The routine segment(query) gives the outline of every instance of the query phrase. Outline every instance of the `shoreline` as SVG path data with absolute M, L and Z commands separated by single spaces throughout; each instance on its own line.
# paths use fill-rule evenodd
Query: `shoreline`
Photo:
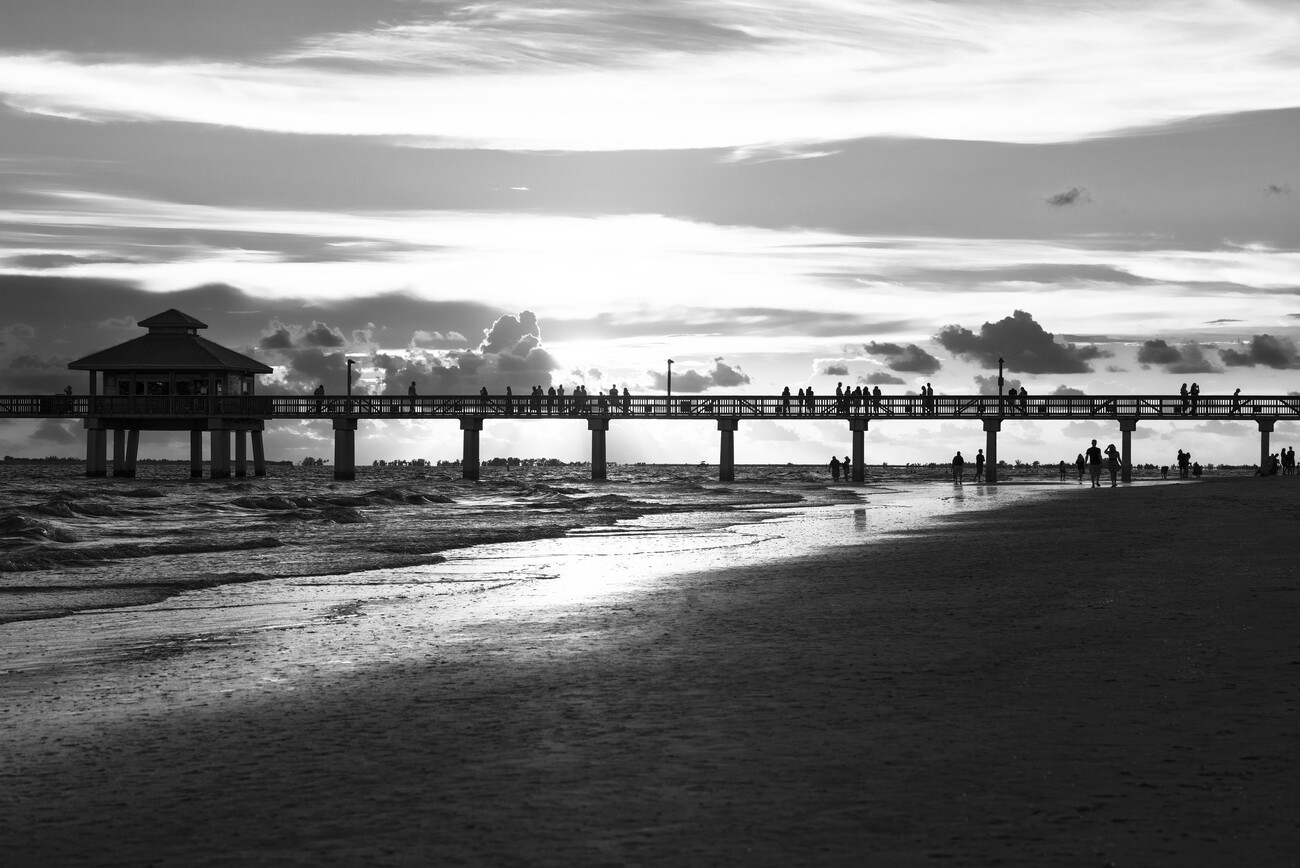
M 256 686 L 169 709 L 166 681 L 140 696 L 138 685 L 31 685 L 10 703 L 9 755 L 0 766 L 0 830 L 17 851 L 68 864 L 311 864 L 333 859 L 371 864 L 862 864 L 916 865 L 1295 864 L 1300 841 L 1292 816 L 1299 658 L 1292 635 L 1300 605 L 1292 527 L 1299 511 L 1286 481 L 1243 478 L 1096 491 L 1081 487 L 975 512 L 784 564 L 676 575 L 590 603 L 536 605 L 527 590 L 508 601 L 468 609 L 439 636 L 410 634 L 423 661 L 334 667 L 290 693 Z M 70 688 L 108 705 L 144 702 L 114 724 L 108 711 L 52 698 Z M 365 631 L 367 618 L 342 618 L 319 633 Z M 131 673 L 147 681 L 152 664 L 142 660 Z M 399 605 L 369 618 L 399 619 Z

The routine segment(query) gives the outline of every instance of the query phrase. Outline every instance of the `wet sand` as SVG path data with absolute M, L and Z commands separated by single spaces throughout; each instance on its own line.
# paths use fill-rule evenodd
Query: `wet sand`
M 1240 865 L 1293 865 L 1300 861 L 1296 820 L 1300 595 L 1300 481 L 1244 480 L 1071 492 L 959 515 L 926 528 L 765 568 L 686 574 L 593 602 L 540 607 L 519 596 L 485 597 L 432 637 L 406 621 L 400 604 L 364 618 L 339 618 L 309 632 L 317 668 L 309 675 L 274 670 L 275 637 L 205 657 L 192 641 L 105 672 L 4 673 L 0 760 L 0 833 L 8 864 L 109 865 Z M 332 654 L 406 631 L 409 653 L 384 662 L 333 659 Z M 266 672 L 264 683 L 220 687 L 221 669 L 249 663 Z

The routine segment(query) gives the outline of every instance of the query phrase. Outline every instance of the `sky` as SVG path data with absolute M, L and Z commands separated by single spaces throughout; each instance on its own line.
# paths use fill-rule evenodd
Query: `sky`
M 1197 381 L 1203 393 L 1293 394 L 1300 385 L 1300 5 L 1290 0 L 801 0 L 573 0 L 463 3 L 422 0 L 45 0 L 0 8 L 0 395 L 87 388 L 67 362 L 142 334 L 136 322 L 173 307 L 208 323 L 204 336 L 272 365 L 259 393 L 344 392 L 351 358 L 360 392 L 442 394 L 560 385 L 661 394 L 670 357 L 674 393 L 732 394 L 879 384 L 884 394 L 996 392 L 997 358 L 1005 358 L 1007 383 L 1032 393 L 1160 394 Z M 1139 424 L 1134 460 L 1168 464 L 1180 448 L 1209 463 L 1253 463 L 1260 447 L 1253 423 Z M 845 422 L 743 422 L 735 440 L 738 463 L 824 462 L 850 448 Z M 710 423 L 613 424 L 607 445 L 610 461 L 716 461 L 719 435 Z M 977 423 L 872 423 L 868 462 L 939 462 L 985 445 Z M 356 459 L 459 458 L 461 433 L 454 422 L 363 422 Z M 491 422 L 482 433 L 482 455 L 587 459 L 591 442 L 582 423 Z M 1011 461 L 1072 459 L 1092 439 L 1119 441 L 1115 424 L 1022 422 L 1005 424 L 998 456 Z M 0 454 L 31 457 L 82 454 L 79 422 L 0 420 Z M 333 455 L 329 423 L 285 422 L 267 428 L 269 459 Z M 140 456 L 184 457 L 188 441 L 148 432 Z M 1284 446 L 1300 429 L 1281 422 L 1273 442 Z

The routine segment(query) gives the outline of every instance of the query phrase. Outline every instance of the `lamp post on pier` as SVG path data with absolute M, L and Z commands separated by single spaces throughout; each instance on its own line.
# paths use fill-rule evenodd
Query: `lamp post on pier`
M 347 359 L 347 380 L 346 395 L 350 398 L 352 394 L 352 385 L 353 381 L 352 374 L 352 367 L 356 362 L 352 359 Z
M 669 359 L 667 361 L 667 386 L 668 410 L 671 414 L 671 394 L 672 372 L 672 366 L 675 360 Z
M 998 404 L 999 412 L 999 416 L 1003 415 L 1003 390 L 1004 384 L 1003 371 L 1004 359 L 999 357 L 998 362 L 999 366 L 998 387 L 998 395 L 999 399 Z

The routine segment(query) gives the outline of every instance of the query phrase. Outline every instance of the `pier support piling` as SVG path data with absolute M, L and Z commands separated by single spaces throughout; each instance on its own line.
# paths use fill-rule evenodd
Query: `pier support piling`
M 1132 483 L 1132 433 L 1136 430 L 1138 417 L 1121 417 L 1119 421 L 1121 432 L 1121 457 L 1122 461 L 1121 474 L 1121 482 Z
M 735 478 L 734 445 L 734 436 L 738 428 L 739 419 L 734 417 L 716 419 L 720 436 L 719 482 L 733 482 Z
M 588 427 L 591 433 L 591 478 L 596 481 L 607 480 L 606 438 L 609 427 L 609 419 L 605 417 L 590 417 L 588 421 Z
M 1260 458 L 1259 467 L 1261 474 L 1266 473 L 1269 465 L 1270 454 L 1270 434 L 1275 430 L 1276 417 L 1257 417 L 1255 419 L 1259 427 L 1260 435 Z
M 865 483 L 865 434 L 868 429 L 868 418 L 856 418 L 849 421 L 852 434 L 852 479 L 854 483 Z
M 351 481 L 355 479 L 355 435 L 358 425 L 357 417 L 334 417 L 333 424 L 335 439 L 334 476 L 335 481 Z
M 235 450 L 234 473 L 236 478 L 247 476 L 247 431 L 243 430 L 237 430 L 233 432 L 235 440 Z
M 86 477 L 103 477 L 107 475 L 107 429 L 103 427 L 95 427 L 97 420 L 87 419 L 85 423 L 87 436 Z
M 1002 418 L 983 417 L 983 427 L 986 433 L 986 445 L 985 450 L 986 456 L 985 481 L 990 484 L 997 484 L 997 473 L 998 466 L 997 447 L 997 436 L 1002 422 Z
M 214 423 L 219 425 L 222 420 L 209 420 L 210 460 L 210 478 L 215 479 L 227 479 L 231 477 L 230 454 L 230 433 L 226 428 L 214 427 Z
M 126 462 L 126 451 L 127 430 L 122 428 L 114 428 L 113 433 L 113 465 L 112 476 L 117 477 L 128 477 Z
M 254 467 L 255 476 L 260 477 L 266 477 L 266 467 L 263 437 L 263 431 L 255 430 L 251 432 Z
M 190 431 L 190 478 L 201 478 L 203 474 L 203 453 L 202 430 L 195 429 Z
M 480 474 L 479 441 L 483 425 L 482 417 L 460 417 L 460 427 L 463 433 L 462 479 L 478 481 Z

